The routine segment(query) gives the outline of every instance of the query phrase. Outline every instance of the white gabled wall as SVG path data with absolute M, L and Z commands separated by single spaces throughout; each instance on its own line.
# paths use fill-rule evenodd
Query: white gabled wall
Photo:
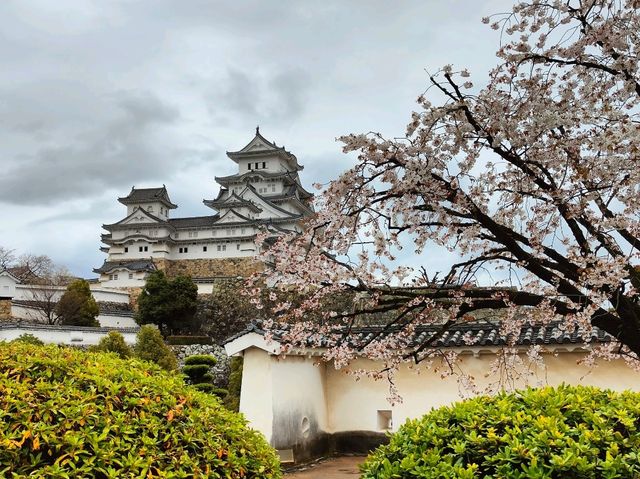
M 250 423 L 251 427 L 262 433 L 269 442 L 272 436 L 273 420 L 273 398 L 274 392 L 271 371 L 272 362 L 267 352 L 254 347 L 250 347 L 244 351 L 244 357 L 240 404 L 240 410 Z

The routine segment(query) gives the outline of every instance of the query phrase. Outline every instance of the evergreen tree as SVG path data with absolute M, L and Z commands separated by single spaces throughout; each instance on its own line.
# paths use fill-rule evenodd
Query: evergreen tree
M 198 328 L 194 323 L 194 319 L 197 308 L 197 287 L 189 276 L 179 276 L 172 280 L 168 279 L 163 271 L 155 271 L 149 275 L 138 300 L 138 312 L 135 319 L 140 324 L 156 324 L 163 334 L 174 334 L 181 330 L 191 331 Z
M 56 306 L 56 313 L 60 318 L 60 324 L 66 325 L 83 326 L 100 326 L 96 318 L 100 312 L 97 304 L 91 293 L 89 283 L 85 280 L 79 279 L 71 282 Z

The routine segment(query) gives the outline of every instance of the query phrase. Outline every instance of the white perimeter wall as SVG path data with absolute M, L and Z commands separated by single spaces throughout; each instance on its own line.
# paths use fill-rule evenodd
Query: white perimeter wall
M 382 431 L 378 426 L 378 411 L 391 410 L 393 422 L 392 430 L 396 430 L 409 418 L 420 417 L 432 409 L 461 400 L 469 392 L 459 387 L 455 377 L 441 379 L 440 374 L 422 367 L 417 369 L 401 368 L 395 376 L 395 381 L 403 400 L 401 404 L 391 405 L 386 399 L 389 395 L 388 381 L 363 378 L 356 382 L 355 377 L 327 365 L 326 370 L 326 387 L 329 430 L 333 432 L 366 430 L 371 431 Z M 565 352 L 554 356 L 550 354 L 545 355 L 546 370 L 539 370 L 537 376 L 532 376 L 527 384 L 520 382 L 516 387 L 537 386 L 539 382 L 545 385 L 573 384 L 590 385 L 617 390 L 640 390 L 640 374 L 626 366 L 623 361 L 601 361 L 599 365 L 592 369 L 577 364 L 578 360 L 584 357 L 584 353 Z M 474 376 L 479 387 L 483 388 L 496 381 L 496 377 L 484 378 L 496 356 L 486 354 L 478 357 L 463 355 L 461 367 L 464 372 Z M 350 368 L 371 368 L 375 364 L 367 360 L 356 360 Z
M 31 327 L 22 325 L 19 327 L 6 327 L 0 328 L 0 341 L 11 341 L 24 334 L 31 334 L 44 342 L 48 344 L 61 344 L 81 346 L 88 346 L 98 344 L 101 338 L 107 334 L 108 330 L 93 329 L 87 328 L 70 329 L 62 328 L 39 328 L 35 325 Z M 136 338 L 136 332 L 128 331 L 119 331 L 124 337 L 126 344 L 134 345 Z
M 56 291 L 53 298 L 57 300 L 65 293 L 67 287 L 59 286 L 45 287 L 37 285 L 24 285 L 20 284 L 16 286 L 15 295 L 13 299 L 18 300 L 37 300 L 42 297 L 41 293 L 44 289 Z M 125 291 L 118 291 L 100 287 L 96 285 L 91 285 L 91 291 L 92 295 L 97 302 L 129 303 L 129 294 Z

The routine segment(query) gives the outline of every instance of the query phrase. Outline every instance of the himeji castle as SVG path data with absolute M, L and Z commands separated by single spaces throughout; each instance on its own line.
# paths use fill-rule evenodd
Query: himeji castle
M 299 173 L 303 168 L 298 162 L 296 156 L 264 138 L 257 128 L 255 136 L 242 150 L 227 153 L 228 157 L 238 165 L 237 174 L 214 178 L 220 186 L 217 198 L 202 202 L 216 212 L 206 216 L 174 218 L 170 215 L 177 205 L 172 202 L 165 186 L 154 188 L 132 188 L 128 195 L 117 199 L 127 208 L 125 218 L 115 223 L 102 226 L 108 233 L 102 235 L 102 242 L 106 245 L 100 249 L 109 255 L 103 265 L 93 271 L 100 275 L 99 282 L 108 287 L 142 287 L 148 273 L 156 269 L 162 269 L 174 274 L 190 274 L 197 283 L 212 283 L 216 278 L 242 276 L 253 269 L 253 258 L 257 253 L 254 238 L 259 231 L 267 231 L 275 236 L 283 232 L 301 231 L 301 221 L 313 213 L 312 199 L 313 194 L 304 189 L 300 182 Z

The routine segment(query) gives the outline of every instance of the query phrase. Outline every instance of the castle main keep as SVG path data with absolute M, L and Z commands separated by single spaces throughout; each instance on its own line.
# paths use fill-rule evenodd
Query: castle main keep
M 102 235 L 103 251 L 108 254 L 103 266 L 95 269 L 103 286 L 121 288 L 142 287 L 148 274 L 157 269 L 165 270 L 169 275 L 190 274 L 200 287 L 219 278 L 245 276 L 261 268 L 255 257 L 258 253 L 255 243 L 256 233 L 266 231 L 275 237 L 284 232 L 301 231 L 301 221 L 313 213 L 312 199 L 313 194 L 303 188 L 298 173 L 304 168 L 298 162 L 296 156 L 263 137 L 257 128 L 255 136 L 242 150 L 227 153 L 228 157 L 238 165 L 237 174 L 214 178 L 220 187 L 217 197 L 202 202 L 214 211 L 209 215 L 174 219 L 170 213 L 178 206 L 171 201 L 166 187 L 152 188 L 132 188 L 128 195 L 117 199 L 126 207 L 126 217 L 115 223 L 102 226 L 108 232 Z

